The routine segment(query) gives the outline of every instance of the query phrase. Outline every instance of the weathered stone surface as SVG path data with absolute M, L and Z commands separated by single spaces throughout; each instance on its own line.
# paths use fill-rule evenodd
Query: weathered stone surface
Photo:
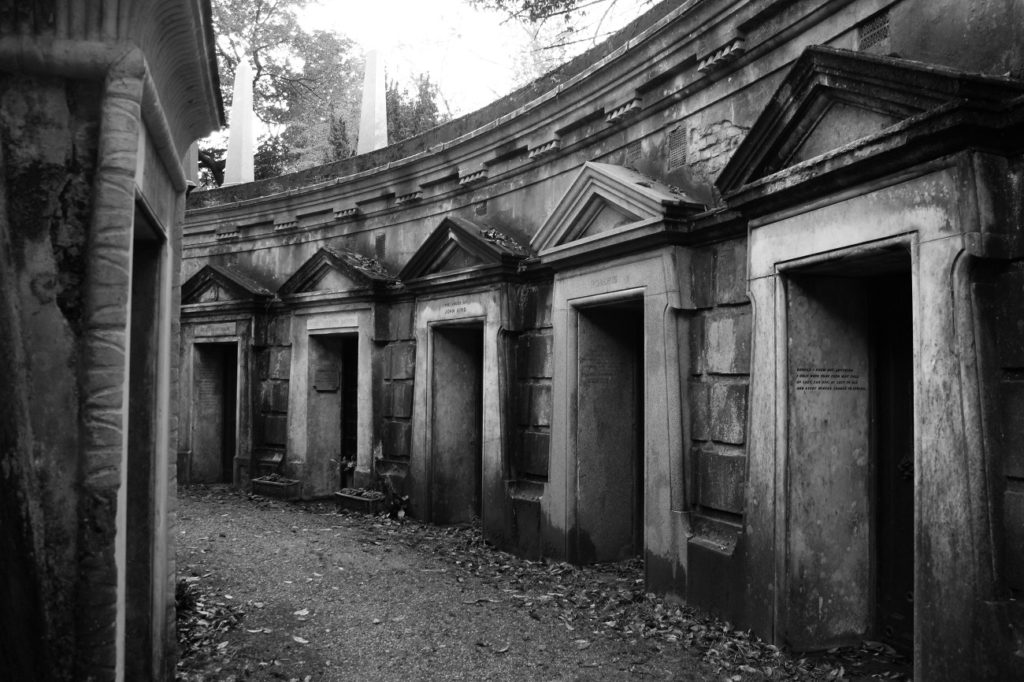
M 386 350 L 388 361 L 388 378 L 393 379 L 410 379 L 414 377 L 415 361 L 415 353 L 416 347 L 414 342 L 391 343 Z
M 709 440 L 711 436 L 710 385 L 706 383 L 690 381 L 689 386 L 689 393 L 691 432 L 691 438 L 695 440 Z
M 697 449 L 698 490 L 698 503 L 703 507 L 738 514 L 744 513 L 746 456 L 728 455 L 705 449 Z
M 257 394 L 256 405 L 258 411 L 272 411 L 272 400 L 271 396 L 272 390 L 272 382 L 266 381 L 257 382 Z
M 270 409 L 279 412 L 286 412 L 288 408 L 288 397 L 289 385 L 287 381 L 280 380 L 276 380 L 271 383 L 271 396 Z
M 717 305 L 742 303 L 748 300 L 746 292 L 746 247 L 744 242 L 738 241 L 732 241 L 720 245 L 716 248 L 714 286 L 714 300 Z
M 708 308 L 714 306 L 714 269 L 715 263 L 714 252 L 709 246 L 694 251 L 692 256 L 690 272 L 693 302 L 697 308 Z
M 270 348 L 263 348 L 254 349 L 252 356 L 253 360 L 253 373 L 255 381 L 267 381 L 270 377 Z
M 710 407 L 712 416 L 711 437 L 714 441 L 738 445 L 743 443 L 745 439 L 747 404 L 747 384 L 729 384 L 717 383 L 712 385 L 710 393 Z
M 291 315 L 285 314 L 279 314 L 272 319 L 267 325 L 268 341 L 269 345 L 286 346 L 291 345 Z
M 552 338 L 549 331 L 544 333 L 525 335 L 519 339 L 519 375 L 523 378 L 550 378 L 552 374 Z
M 290 375 L 290 371 L 291 353 L 289 348 L 283 347 L 273 347 L 268 350 L 268 378 L 272 379 L 285 380 L 289 379 Z
M 260 411 L 286 412 L 288 407 L 288 382 L 280 380 L 269 380 L 258 383 L 258 391 L 257 406 Z
M 525 331 L 551 327 L 551 304 L 552 288 L 550 284 L 539 284 L 526 284 L 514 287 L 510 290 L 513 297 L 512 306 L 513 321 L 512 328 Z
M 707 348 L 705 336 L 705 331 L 707 324 L 704 312 L 693 315 L 689 322 L 689 338 L 690 358 L 691 362 L 690 371 L 691 375 L 699 375 L 704 373 L 707 367 Z
M 388 331 L 388 340 L 408 340 L 414 338 L 414 324 L 415 304 L 411 301 L 391 305 L 387 309 Z
M 551 388 L 550 384 L 533 384 L 530 388 L 530 416 L 529 421 L 532 426 L 549 426 L 551 418 Z
M 550 436 L 547 432 L 526 431 L 522 434 L 519 464 L 518 471 L 532 476 L 546 478 L 548 474 L 548 467 Z
M 522 381 L 518 386 L 516 392 L 515 412 L 518 425 L 525 427 L 530 425 L 530 405 L 531 385 Z
M 287 417 L 283 415 L 265 415 L 262 417 L 263 425 L 263 444 L 282 446 L 286 444 L 287 440 Z
M 390 413 L 393 417 L 405 419 L 411 417 L 413 402 L 413 383 L 409 381 L 391 381 L 389 385 L 391 393 L 391 404 Z
M 394 458 L 406 458 L 409 454 L 409 445 L 410 425 L 407 421 L 385 420 L 384 424 L 382 440 L 383 453 L 385 457 Z
M 708 314 L 706 323 L 707 371 L 716 374 L 747 374 L 750 370 L 751 315 L 749 307 L 718 309 Z

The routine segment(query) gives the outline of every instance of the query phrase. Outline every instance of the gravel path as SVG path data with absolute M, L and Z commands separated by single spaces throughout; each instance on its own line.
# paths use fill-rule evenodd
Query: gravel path
M 672 606 L 644 593 L 639 562 L 587 568 L 527 561 L 489 548 L 474 529 L 446 529 L 334 510 L 329 504 L 294 505 L 245 495 L 220 486 L 180 489 L 177 548 L 179 583 L 179 680 L 425 680 L 585 680 L 652 679 L 693 680 L 838 679 L 843 669 L 791 661 L 772 648 L 694 611 Z

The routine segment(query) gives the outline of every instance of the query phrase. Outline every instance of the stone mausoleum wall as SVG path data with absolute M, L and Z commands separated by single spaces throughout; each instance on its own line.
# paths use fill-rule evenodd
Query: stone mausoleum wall
M 782 644 L 808 649 L 881 638 L 911 650 L 920 679 L 997 678 L 1021 671 L 1013 642 L 1024 630 L 1018 606 L 1024 518 L 1013 406 L 1017 405 L 1014 325 L 1024 313 L 1007 290 L 1020 291 L 1020 101 L 1024 63 L 1021 9 L 1009 4 L 871 0 L 707 0 L 661 3 L 605 44 L 490 106 L 384 150 L 274 179 L 192 194 L 183 238 L 182 375 L 181 423 L 196 410 L 187 390 L 202 391 L 225 428 L 213 434 L 183 428 L 178 439 L 179 473 L 220 462 L 219 476 L 241 486 L 262 472 L 295 477 L 304 497 L 328 495 L 345 482 L 407 494 L 413 516 L 437 523 L 480 522 L 492 542 L 529 556 L 591 562 L 643 556 L 649 588 L 699 604 Z M 209 361 L 221 372 L 202 387 L 186 375 Z M 944 536 L 973 539 L 971 557 L 948 550 Z M 806 384 L 810 376 L 846 377 L 841 384 Z M 958 500 L 955 514 L 938 491 Z
M 204 2 L 121 0 L 6 2 L 0 10 L 0 432 L 0 667 L 6 680 L 167 679 L 175 674 L 174 596 L 174 405 L 181 233 L 186 187 L 185 164 L 191 142 L 216 128 L 222 120 L 208 4 Z

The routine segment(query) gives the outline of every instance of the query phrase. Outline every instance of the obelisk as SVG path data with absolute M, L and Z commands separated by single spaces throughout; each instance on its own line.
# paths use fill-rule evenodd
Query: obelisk
M 367 51 L 365 58 L 365 69 L 360 124 L 357 145 L 357 155 L 388 146 L 385 81 L 383 64 L 376 49 Z
M 254 181 L 254 155 L 256 147 L 255 134 L 255 117 L 253 105 L 252 71 L 248 62 L 243 60 L 238 65 L 236 69 L 229 123 L 229 140 L 226 154 L 224 186 Z

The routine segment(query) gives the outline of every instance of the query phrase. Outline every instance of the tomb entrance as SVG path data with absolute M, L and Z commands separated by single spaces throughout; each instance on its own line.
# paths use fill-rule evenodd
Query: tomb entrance
M 643 300 L 637 298 L 578 309 L 577 340 L 578 353 L 576 447 L 576 524 L 571 542 L 576 543 L 575 556 L 580 563 L 615 561 L 643 554 L 643 493 L 644 413 Z
M 353 486 L 353 471 L 357 460 L 358 430 L 358 333 L 342 334 L 312 334 L 309 338 L 309 367 L 307 413 L 308 418 L 307 471 L 312 481 L 322 482 L 329 488 L 334 484 L 340 488 Z
M 914 409 L 913 316 L 909 253 L 904 249 L 871 258 L 823 264 L 790 273 L 786 279 L 788 378 L 789 504 L 787 568 L 791 628 L 787 638 L 795 648 L 813 649 L 860 642 L 865 639 L 882 640 L 909 653 L 913 643 L 914 543 Z
M 196 343 L 194 347 L 193 390 L 193 454 L 190 481 L 194 483 L 232 483 L 234 479 L 234 463 L 237 447 L 237 416 L 238 350 L 236 341 L 224 342 Z
M 484 349 L 484 326 L 479 324 L 432 327 L 432 338 L 430 474 L 430 518 L 434 523 L 443 524 L 469 523 L 482 516 L 482 448 Z

